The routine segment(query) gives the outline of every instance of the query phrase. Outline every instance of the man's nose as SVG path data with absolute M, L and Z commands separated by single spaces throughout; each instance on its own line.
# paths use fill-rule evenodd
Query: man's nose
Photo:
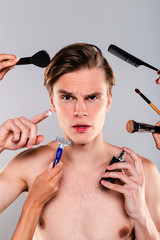
M 85 101 L 79 100 L 77 100 L 77 102 L 75 106 L 74 117 L 81 117 L 88 116 L 88 113 L 87 108 L 84 102 Z

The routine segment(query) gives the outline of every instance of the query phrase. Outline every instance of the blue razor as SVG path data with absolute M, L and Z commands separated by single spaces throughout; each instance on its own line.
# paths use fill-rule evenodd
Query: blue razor
M 57 150 L 55 159 L 53 164 L 53 168 L 54 168 L 56 164 L 60 161 L 63 151 L 64 147 L 67 146 L 71 144 L 71 141 L 68 140 L 63 138 L 57 137 L 56 136 L 56 140 L 59 146 Z

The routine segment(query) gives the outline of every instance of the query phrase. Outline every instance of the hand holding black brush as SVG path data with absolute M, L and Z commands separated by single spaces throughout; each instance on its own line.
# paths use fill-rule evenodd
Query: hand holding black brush
M 6 73 L 10 70 L 16 66 L 14 65 L 21 65 L 32 64 L 36 66 L 44 68 L 45 67 L 50 63 L 50 58 L 47 52 L 43 50 L 38 52 L 37 53 L 30 57 L 16 58 L 16 56 L 11 54 L 0 54 L 0 80 L 2 80 Z
M 148 124 L 144 123 L 140 123 L 133 120 L 129 120 L 126 124 L 126 129 L 128 133 L 132 133 L 139 132 L 141 133 L 146 132 L 156 133 L 160 133 L 160 126 L 155 126 Z
M 43 50 L 41 51 L 40 51 L 35 54 L 31 57 L 26 57 L 20 58 L 20 59 L 17 63 L 16 65 L 20 65 L 31 64 L 35 65 L 39 67 L 43 67 L 42 68 L 47 66 L 50 62 L 50 58 L 47 52 Z

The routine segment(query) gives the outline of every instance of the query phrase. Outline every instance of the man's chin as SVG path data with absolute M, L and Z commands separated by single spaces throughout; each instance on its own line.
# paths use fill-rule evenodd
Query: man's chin
M 72 139 L 72 141 L 74 144 L 83 146 L 88 144 L 93 140 L 87 139 L 81 139 L 75 138 L 77 139 Z

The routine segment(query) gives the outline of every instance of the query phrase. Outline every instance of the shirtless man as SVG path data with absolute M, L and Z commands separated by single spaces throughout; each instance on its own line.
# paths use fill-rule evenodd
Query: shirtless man
M 36 207 L 34 224 L 38 221 L 34 236 L 34 240 L 47 239 L 68 240 L 72 239 L 77 240 L 84 239 L 106 239 L 110 240 L 121 239 L 129 240 L 134 239 L 134 234 L 137 240 L 159 240 L 160 222 L 160 179 L 158 171 L 152 162 L 139 156 L 129 149 L 125 148 L 126 154 L 126 162 L 117 163 L 109 167 L 109 163 L 113 156 L 118 156 L 123 149 L 109 144 L 103 141 L 102 129 L 105 119 L 106 112 L 108 112 L 110 107 L 112 95 L 111 89 L 114 84 L 114 75 L 112 69 L 102 55 L 99 49 L 94 46 L 86 44 L 75 44 L 62 49 L 53 59 L 47 68 L 45 74 L 45 84 L 49 92 L 52 110 L 56 112 L 58 117 L 59 123 L 64 133 L 64 137 L 72 141 L 72 145 L 65 148 L 62 156 L 63 168 L 63 175 L 61 170 L 62 164 L 57 165 L 55 169 L 51 169 L 57 148 L 57 144 L 54 140 L 47 145 L 25 151 L 21 153 L 11 160 L 1 172 L 0 177 L 0 210 L 1 212 L 18 197 L 21 192 L 28 191 L 28 196 L 34 189 L 35 197 L 34 201 L 30 201 L 30 212 Z M 41 185 L 45 186 L 44 191 L 47 190 L 47 183 L 51 176 L 56 175 L 55 171 L 59 172 L 59 177 L 57 177 L 57 188 L 52 183 L 53 193 L 53 197 L 48 197 L 48 203 L 45 196 L 40 194 L 35 184 L 36 181 L 45 175 Z M 103 186 L 99 185 L 99 180 L 103 177 L 110 177 L 118 179 L 120 181 L 113 184 L 106 181 L 101 182 Z M 121 169 L 124 171 L 118 172 L 112 172 L 104 173 L 107 166 L 108 170 Z

